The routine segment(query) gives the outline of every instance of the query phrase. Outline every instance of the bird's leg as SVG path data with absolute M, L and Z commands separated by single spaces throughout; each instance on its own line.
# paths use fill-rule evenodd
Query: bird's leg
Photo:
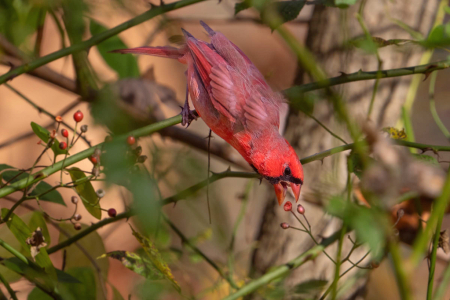
M 196 120 L 198 116 L 197 115 L 194 110 L 191 111 L 189 106 L 188 97 L 189 93 L 188 92 L 188 85 L 186 88 L 186 97 L 184 106 L 180 108 L 182 108 L 181 114 L 182 118 L 182 124 L 183 126 L 187 125 L 186 128 L 189 127 L 190 123 L 194 120 Z

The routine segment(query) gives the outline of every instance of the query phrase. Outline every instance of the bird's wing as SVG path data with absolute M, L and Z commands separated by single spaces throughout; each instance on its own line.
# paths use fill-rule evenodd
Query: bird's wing
M 211 101 L 216 110 L 235 124 L 243 125 L 246 130 L 251 131 L 258 131 L 267 126 L 274 126 L 279 127 L 279 108 L 282 102 L 282 98 L 271 90 L 258 70 L 244 70 L 245 72 L 233 66 L 219 54 L 213 46 L 204 42 L 198 40 L 191 36 L 187 38 L 187 46 L 194 60 L 196 69 L 199 74 L 206 89 L 210 95 Z

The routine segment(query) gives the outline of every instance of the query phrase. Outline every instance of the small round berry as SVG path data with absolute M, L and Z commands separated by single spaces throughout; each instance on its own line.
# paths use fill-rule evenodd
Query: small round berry
M 116 217 L 117 213 L 115 209 L 114 208 L 110 208 L 109 210 L 108 208 L 108 216 L 111 217 Z
M 96 192 L 98 198 L 103 198 L 105 196 L 106 192 L 102 189 L 98 189 Z
M 297 207 L 297 211 L 298 213 L 303 215 L 305 213 L 305 209 L 300 203 Z
M 67 147 L 67 143 L 65 142 L 60 142 L 59 147 L 61 150 L 65 150 Z
M 77 230 L 81 230 L 82 227 L 80 223 L 75 223 L 74 225 L 74 229 Z
M 287 201 L 284 205 L 284 210 L 287 211 L 291 211 L 292 209 L 292 203 L 289 201 Z
M 94 165 L 98 164 L 98 159 L 95 155 L 91 155 L 89 158 L 89 159 Z
M 76 221 L 80 221 L 82 217 L 80 214 L 75 214 L 73 217 L 74 220 Z
M 81 122 L 83 119 L 83 114 L 79 109 L 78 111 L 74 113 L 73 117 L 76 122 Z
M 286 229 L 287 229 L 291 226 L 290 225 L 284 222 L 280 224 L 281 228 Z
M 62 129 L 61 132 L 62 136 L 67 138 L 69 135 L 69 134 L 68 130 L 64 129 Z
M 74 204 L 77 204 L 79 200 L 78 201 L 78 197 L 74 196 L 72 196 L 71 198 L 71 202 Z
M 88 131 L 88 125 L 82 125 L 80 128 L 81 132 L 85 133 L 86 132 Z
M 130 146 L 135 144 L 136 140 L 134 136 L 128 136 L 127 141 L 127 142 Z
M 55 119 L 56 122 L 61 123 L 62 121 L 63 120 L 61 116 L 56 116 Z

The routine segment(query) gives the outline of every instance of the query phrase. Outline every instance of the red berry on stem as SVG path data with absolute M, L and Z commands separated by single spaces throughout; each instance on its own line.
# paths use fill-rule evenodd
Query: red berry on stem
M 82 217 L 80 214 L 76 214 L 72 217 L 75 219 L 73 220 L 80 221 Z
M 280 224 L 281 228 L 286 229 L 287 229 L 291 226 L 290 225 L 284 222 Z
M 108 213 L 109 217 L 116 217 L 117 213 L 115 209 L 114 208 L 110 208 L 109 210 L 108 208 Z
M 82 227 L 80 223 L 75 223 L 74 225 L 74 229 L 77 230 L 81 230 Z
M 61 132 L 62 136 L 67 138 L 69 134 L 69 133 L 66 129 L 62 129 Z
M 287 211 L 291 211 L 292 209 L 292 203 L 289 201 L 287 201 L 284 205 L 284 210 Z
M 130 146 L 134 144 L 135 144 L 136 140 L 134 136 L 128 136 L 127 141 L 127 142 Z
M 78 198 L 76 196 L 72 196 L 71 198 L 71 202 L 74 204 L 77 204 L 78 202 Z
M 305 209 L 300 203 L 297 207 L 297 211 L 298 213 L 303 215 L 305 213 Z
M 91 155 L 89 158 L 89 159 L 94 165 L 98 164 L 98 160 L 96 156 L 95 155 Z
M 65 150 L 67 147 L 67 143 L 65 142 L 60 142 L 59 147 L 61 150 Z
M 83 114 L 79 109 L 78 111 L 74 113 L 73 117 L 76 122 L 81 122 L 83 119 Z

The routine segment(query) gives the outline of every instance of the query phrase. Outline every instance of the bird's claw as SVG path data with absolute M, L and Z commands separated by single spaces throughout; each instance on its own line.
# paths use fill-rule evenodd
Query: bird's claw
M 186 105 L 180 108 L 182 109 L 181 113 L 182 119 L 182 123 L 181 121 L 182 126 L 186 126 L 187 129 L 193 120 L 197 120 L 197 116 L 194 110 L 190 110 L 189 105 L 184 104 Z

